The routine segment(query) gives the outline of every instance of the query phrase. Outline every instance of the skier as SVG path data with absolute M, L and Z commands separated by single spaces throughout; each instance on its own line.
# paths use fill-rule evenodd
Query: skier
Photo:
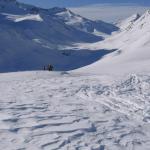
M 48 71 L 53 71 L 53 67 L 50 63 L 47 68 Z
M 44 72 L 46 69 L 45 65 L 43 68 Z

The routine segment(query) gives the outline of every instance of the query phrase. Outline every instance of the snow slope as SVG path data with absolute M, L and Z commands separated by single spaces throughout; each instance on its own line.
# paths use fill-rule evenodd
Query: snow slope
M 65 8 L 58 8 L 44 9 L 20 3 L 15 0 L 0 0 L 0 47 L 0 72 L 20 71 L 25 70 L 33 70 L 42 69 L 44 65 L 51 64 L 55 66 L 55 70 L 69 70 L 76 69 L 83 66 L 88 65 L 96 61 L 109 52 L 110 51 L 105 50 L 99 51 L 91 51 L 87 49 L 76 49 L 73 45 L 77 43 L 91 43 L 100 41 L 105 38 L 99 35 L 100 31 L 103 35 L 109 34 L 118 28 L 113 25 L 101 21 L 97 22 L 92 21 L 77 15 Z
M 72 74 L 65 72 L 60 73 L 38 72 L 21 72 L 17 73 L 0 74 L 0 140 L 0 145 L 1 149 L 10 150 L 22 149 L 27 150 L 31 149 L 34 150 L 91 150 L 149 150 L 150 144 L 150 107 L 149 109 L 150 101 L 150 75 L 131 75 L 126 77 L 114 79 L 113 77 L 106 76 L 78 74 Z
M 149 51 L 150 45 L 150 27 L 149 29 L 150 23 L 150 11 L 147 11 L 139 18 L 131 24 L 128 28 L 128 29 L 115 33 L 110 37 L 105 40 L 104 41 L 89 45 L 90 44 L 84 45 L 80 45 L 80 47 L 85 48 L 89 47 L 89 49 L 101 49 L 112 50 L 112 49 L 116 50 L 116 51 L 107 56 L 93 64 L 84 68 L 78 70 L 83 71 L 97 73 L 120 74 L 140 72 L 149 72 L 150 60 L 150 49 Z M 126 27 L 126 22 L 125 25 Z
M 127 30 L 131 28 L 130 27 L 134 24 L 134 22 L 140 18 L 140 15 L 139 14 L 135 14 L 133 15 L 128 18 L 124 20 L 122 20 L 118 23 L 117 24 L 118 27 L 123 30 Z
M 21 21 L 20 28 L 24 26 L 22 25 L 27 25 L 24 23 L 28 23 L 28 28 L 30 29 L 32 25 L 33 26 L 36 26 L 32 29 L 37 28 L 37 24 L 42 25 L 44 25 L 40 27 L 45 27 L 45 29 L 51 36 L 47 37 L 49 38 L 52 36 L 53 36 L 53 41 L 57 41 L 57 44 L 59 44 L 63 35 L 64 41 L 63 39 L 64 44 L 66 41 L 71 42 L 91 42 L 99 39 L 99 40 L 101 39 L 93 35 L 77 30 L 74 27 L 68 26 L 64 23 L 51 12 L 51 10 L 39 8 L 33 6 L 22 4 L 13 0 L 8 0 L 10 1 L 4 0 L 2 0 L 0 3 L 1 20 L 7 25 L 10 25 L 10 28 L 13 28 L 11 22 L 7 22 L 7 20 L 18 22 L 17 20 L 19 20 L 20 23 Z M 60 36 L 60 40 L 56 35 L 55 37 L 53 34 L 54 31 Z M 38 28 L 36 35 L 40 34 L 41 30 L 42 29 Z M 76 32 L 81 36 L 77 38 Z M 40 23 L 34 22 L 35 21 L 40 21 Z M 5 19 L 1 16 L 6 16 Z M 33 33 L 31 32 L 30 30 L 31 33 L 32 35 Z M 53 32 L 52 30 L 52 29 L 54 30 Z
M 72 44 L 80 42 L 86 42 L 90 43 L 98 41 L 103 39 L 102 37 L 91 34 L 80 30 L 75 27 L 65 24 L 63 20 L 59 19 L 55 14 L 53 9 L 43 9 L 32 6 L 19 3 L 14 0 L 1 0 L 0 3 L 0 49 L 0 72 L 16 71 L 23 70 L 31 70 L 42 69 L 44 65 L 51 63 L 55 66 L 55 70 L 66 70 L 75 69 L 88 64 L 92 63 L 98 59 L 103 55 L 103 50 L 101 54 L 101 52 L 92 52 L 85 49 L 79 52 L 72 48 L 71 51 L 66 51 L 66 46 L 72 46 Z M 54 10 L 58 12 L 59 8 Z
M 102 39 L 84 30 L 79 26 L 84 22 L 82 17 L 74 15 L 70 16 L 71 12 L 65 9 L 54 8 L 49 10 L 42 9 L 18 3 L 14 0 L 0 0 L 0 9 L 0 71 L 12 71 L 25 70 L 42 69 L 45 64 L 52 63 L 56 70 L 69 70 L 79 68 L 78 70 L 67 72 L 50 72 L 44 71 L 22 72 L 6 73 L 0 74 L 0 148 L 7 150 L 105 150 L 149 150 L 150 146 L 150 74 L 149 70 L 150 62 L 150 53 L 149 49 L 150 45 L 150 11 L 148 11 L 140 17 L 133 16 L 121 23 L 122 30 L 118 32 L 114 33 L 103 41 L 95 42 Z M 77 43 L 79 42 L 88 42 L 86 43 Z M 78 25 L 74 25 L 77 21 Z

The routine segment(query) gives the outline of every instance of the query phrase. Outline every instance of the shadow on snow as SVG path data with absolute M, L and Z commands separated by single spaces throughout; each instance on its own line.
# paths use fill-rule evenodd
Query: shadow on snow
M 67 58 L 65 59 L 69 59 L 68 60 L 66 64 L 61 64 L 61 63 L 57 65 L 57 63 L 55 66 L 55 70 L 60 71 L 67 71 L 80 68 L 91 64 L 101 59 L 106 55 L 111 53 L 117 50 L 117 49 L 108 50 L 104 49 L 100 50 L 64 50 L 62 51 L 62 55 L 65 55 L 63 56 Z

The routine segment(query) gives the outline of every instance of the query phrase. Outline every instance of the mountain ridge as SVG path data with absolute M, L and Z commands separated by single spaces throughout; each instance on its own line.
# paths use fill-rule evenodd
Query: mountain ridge
M 88 66 L 79 69 L 79 71 L 88 72 L 89 70 L 94 73 L 99 73 L 106 74 L 104 73 L 113 74 L 135 73 L 144 72 L 149 72 L 150 60 L 150 53 L 149 49 L 150 45 L 150 27 L 149 29 L 150 23 L 150 11 L 148 10 L 131 24 L 128 28 L 124 30 L 120 30 L 119 32 L 115 33 L 114 34 L 103 41 L 92 44 L 90 44 L 82 48 L 86 48 L 89 47 L 89 49 L 105 49 L 109 50 L 116 49 L 116 51 L 106 56 L 94 63 Z
M 77 43 L 91 43 L 105 39 L 101 35 L 97 35 L 78 28 L 74 25 L 68 25 L 64 20 L 59 18 L 55 13 L 67 11 L 69 10 L 65 8 L 58 8 L 46 9 L 40 8 L 30 5 L 23 4 L 13 0 L 9 1 L 2 0 L 0 3 L 0 33 L 0 46 L 1 44 L 0 53 L 0 72 L 16 71 L 31 70 L 37 70 L 42 69 L 44 65 L 51 64 L 55 66 L 55 70 L 69 70 L 76 69 L 82 66 L 93 63 L 109 52 L 110 51 L 105 50 L 95 51 L 90 51 L 87 49 L 80 49 L 80 51 L 73 48 L 73 45 Z M 79 16 L 74 14 L 74 17 Z

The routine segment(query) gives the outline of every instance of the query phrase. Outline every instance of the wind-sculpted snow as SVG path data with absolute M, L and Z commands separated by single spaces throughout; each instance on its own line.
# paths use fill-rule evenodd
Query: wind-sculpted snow
M 10 150 L 22 149 L 43 150 L 62 150 L 125 150 L 149 150 L 150 144 L 150 126 L 149 122 L 150 116 L 150 107 L 149 109 L 150 101 L 150 76 L 138 75 L 130 75 L 126 77 L 119 77 L 115 82 L 112 77 L 106 76 L 75 74 L 64 72 L 60 73 L 38 72 L 24 72 L 18 73 L 1 74 L 0 77 L 0 139 L 0 145 L 1 149 Z

